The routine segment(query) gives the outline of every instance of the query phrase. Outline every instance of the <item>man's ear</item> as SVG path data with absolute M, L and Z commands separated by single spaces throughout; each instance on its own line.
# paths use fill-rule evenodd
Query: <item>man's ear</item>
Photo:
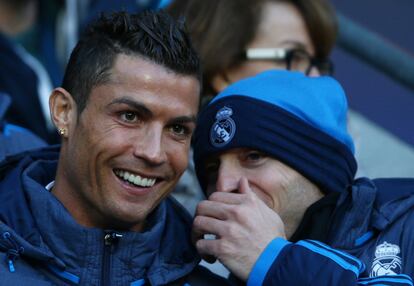
M 77 116 L 76 103 L 75 103 L 71 94 L 63 88 L 59 87 L 59 88 L 54 89 L 49 99 L 49 105 L 51 117 L 54 124 L 57 128 L 60 135 L 64 138 L 68 137 L 70 133 L 71 129 L 76 124 Z
M 218 93 L 222 91 L 224 89 L 230 84 L 229 80 L 226 75 L 226 73 L 218 73 L 220 74 L 216 74 L 212 79 L 211 85 L 214 89 L 216 93 Z

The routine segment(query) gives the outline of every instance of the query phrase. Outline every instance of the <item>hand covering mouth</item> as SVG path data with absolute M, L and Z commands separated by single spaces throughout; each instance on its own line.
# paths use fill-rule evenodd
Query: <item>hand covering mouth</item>
M 114 172 L 117 177 L 126 182 L 135 186 L 142 187 L 151 187 L 156 183 L 157 179 L 158 178 L 143 177 L 137 174 L 123 170 L 117 169 L 115 169 Z

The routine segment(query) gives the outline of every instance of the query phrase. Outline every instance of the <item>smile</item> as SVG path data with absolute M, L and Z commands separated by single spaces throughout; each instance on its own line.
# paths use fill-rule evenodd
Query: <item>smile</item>
M 114 170 L 114 172 L 120 179 L 136 186 L 143 187 L 151 187 L 155 184 L 156 180 L 156 178 L 144 178 L 140 176 L 137 174 L 133 174 L 129 172 L 121 170 Z

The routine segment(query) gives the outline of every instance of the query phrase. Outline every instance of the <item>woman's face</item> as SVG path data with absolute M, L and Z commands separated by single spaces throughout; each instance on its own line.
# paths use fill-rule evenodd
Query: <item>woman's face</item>
M 292 4 L 285 2 L 268 1 L 264 5 L 262 15 L 255 38 L 247 47 L 248 49 L 255 48 L 280 48 L 289 50 L 294 49 L 302 50 L 314 57 L 315 51 L 309 35 L 304 21 L 298 9 Z M 213 79 L 213 85 L 217 92 L 219 92 L 231 83 L 247 77 L 253 76 L 263 71 L 271 69 L 286 69 L 286 63 L 270 60 L 245 60 L 242 64 L 227 71 L 224 74 L 218 75 Z M 318 71 L 313 67 L 309 74 L 315 76 L 319 75 Z

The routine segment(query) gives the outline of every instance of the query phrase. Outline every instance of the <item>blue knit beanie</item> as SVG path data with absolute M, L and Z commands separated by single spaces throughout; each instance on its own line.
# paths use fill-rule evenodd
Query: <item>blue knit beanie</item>
M 261 73 L 253 77 L 242 80 L 231 85 L 214 98 L 199 115 L 197 126 L 194 136 L 194 159 L 198 178 L 204 190 L 206 186 L 205 160 L 211 156 L 230 149 L 243 147 L 255 149 L 266 153 L 294 169 L 314 183 L 324 192 L 341 192 L 352 183 L 356 172 L 357 166 L 354 156 L 354 144 L 346 129 L 347 113 L 347 101 L 343 90 L 337 81 L 330 77 L 308 77 L 298 72 L 273 70 Z

